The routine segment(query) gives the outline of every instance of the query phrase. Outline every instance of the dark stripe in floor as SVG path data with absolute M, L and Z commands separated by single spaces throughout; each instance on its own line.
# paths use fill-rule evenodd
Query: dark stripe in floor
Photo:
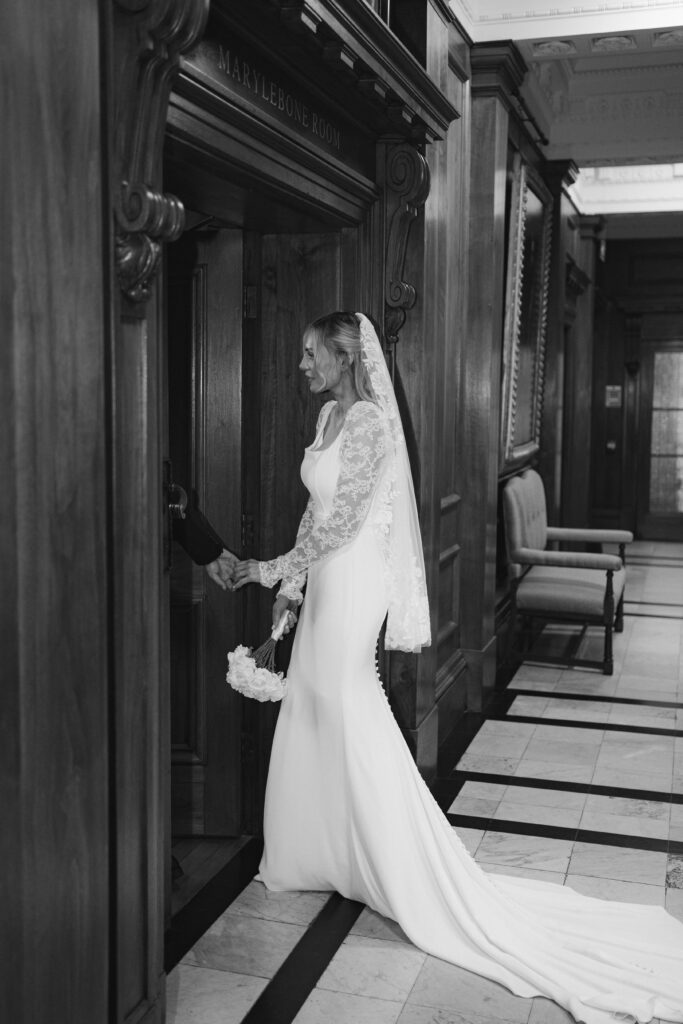
M 651 566 L 654 568 L 675 568 L 683 564 L 680 556 L 630 556 L 627 565 L 632 566 L 644 567 Z
M 291 1024 L 363 910 L 365 904 L 345 899 L 335 892 L 328 901 L 243 1019 L 241 1024 Z
M 581 793 L 604 796 L 611 796 L 630 799 L 683 805 L 683 793 L 645 790 L 588 783 L 493 773 L 478 772 L 455 769 L 448 778 L 438 779 L 431 789 L 440 807 L 445 811 L 450 806 L 467 780 L 491 784 Z
M 454 813 L 450 813 L 446 816 L 452 825 L 482 830 L 571 841 L 668 853 L 679 855 L 683 854 L 683 842 L 673 840 L 619 833 L 600 832 L 573 827 L 569 828 L 538 823 L 509 820 Z
M 488 720 L 552 726 L 567 728 L 575 728 L 613 732 L 622 732 L 643 735 L 683 737 L 683 730 L 637 726 L 618 723 L 604 723 L 573 719 L 548 718 L 522 715 L 509 715 L 505 713 L 498 713 L 486 716 Z
M 628 613 L 629 617 L 636 618 L 649 618 L 670 620 L 679 621 L 683 621 L 683 615 L 673 615 L 657 613 L 656 612 L 650 613 L 646 612 L 629 610 Z
M 592 702 L 625 705 L 648 706 L 675 709 L 683 708 L 683 702 L 658 700 L 643 698 L 631 698 L 608 695 L 577 693 L 569 691 L 541 691 L 534 689 L 514 688 L 511 693 L 519 695 L 582 702 Z

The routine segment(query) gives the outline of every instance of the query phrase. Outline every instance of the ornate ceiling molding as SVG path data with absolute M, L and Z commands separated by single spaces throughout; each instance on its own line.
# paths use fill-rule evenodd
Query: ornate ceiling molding
M 593 125 L 599 121 L 606 121 L 613 125 L 619 124 L 625 127 L 629 136 L 633 135 L 633 121 L 637 119 L 646 119 L 652 132 L 658 133 L 660 119 L 679 115 L 683 108 L 683 98 L 682 94 L 666 93 L 660 90 L 652 90 L 632 93 L 604 93 L 589 97 L 583 97 L 572 100 L 564 119 L 569 122 L 585 121 Z
M 676 0 L 624 0 L 607 4 L 602 0 L 592 0 L 578 4 L 573 0 L 556 0 L 537 3 L 516 3 L 512 0 L 450 0 L 450 6 L 456 18 L 475 43 L 505 39 L 521 40 L 589 33 L 596 35 L 620 35 L 638 29 L 669 29 L 680 24 L 680 3 Z
M 184 214 L 182 204 L 176 197 L 162 193 L 159 187 L 161 157 L 170 89 L 181 55 L 192 47 L 204 31 L 210 0 L 114 0 L 115 47 L 113 61 L 116 132 L 114 158 L 116 179 L 114 209 L 116 227 L 115 264 L 121 291 L 141 317 L 159 264 L 163 244 L 177 238 L 183 230 Z
M 644 75 L 657 76 L 658 80 L 664 75 L 675 75 L 680 76 L 683 71 L 683 62 L 660 64 L 655 66 L 651 64 L 635 65 L 630 64 L 626 67 L 596 68 L 587 68 L 581 70 L 581 78 L 588 77 L 622 77 L 626 75 L 630 77 Z
M 571 190 L 571 196 L 578 209 L 588 214 L 631 214 L 647 212 L 683 212 L 683 167 L 679 164 L 664 164 L 634 165 L 591 168 L 583 168 Z

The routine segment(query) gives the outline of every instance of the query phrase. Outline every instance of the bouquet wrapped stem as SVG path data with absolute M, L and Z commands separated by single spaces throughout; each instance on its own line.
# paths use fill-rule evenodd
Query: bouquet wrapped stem
M 283 633 L 289 612 L 285 611 L 269 637 L 253 654 L 251 649 L 241 645 L 228 654 L 229 669 L 226 678 L 231 687 L 245 696 L 262 701 L 278 701 L 286 697 L 287 683 L 282 672 L 275 671 L 275 653 L 277 644 Z
M 261 646 L 257 648 L 253 655 L 255 665 L 260 668 L 264 668 L 272 672 L 275 671 L 275 653 L 277 645 L 282 636 L 287 620 L 289 612 L 286 610 L 281 617 L 278 623 L 274 628 L 269 639 L 264 642 Z

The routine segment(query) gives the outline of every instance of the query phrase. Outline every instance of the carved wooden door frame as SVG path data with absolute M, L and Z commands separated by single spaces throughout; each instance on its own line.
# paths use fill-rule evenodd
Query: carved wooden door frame
M 164 243 L 178 237 L 184 226 L 183 204 L 161 190 L 162 150 L 170 89 L 181 56 L 203 33 L 210 0 L 112 0 L 107 40 L 112 272 L 110 362 L 112 375 L 109 415 L 112 604 L 114 623 L 111 656 L 113 672 L 110 733 L 112 776 L 111 892 L 112 900 L 111 1021 L 120 1024 L 162 1024 L 165 1003 L 164 956 L 164 882 L 171 865 L 165 832 L 169 751 L 168 706 L 168 613 L 162 578 L 162 520 L 167 499 L 162 488 L 162 458 L 165 450 L 162 324 L 158 291 L 154 286 Z

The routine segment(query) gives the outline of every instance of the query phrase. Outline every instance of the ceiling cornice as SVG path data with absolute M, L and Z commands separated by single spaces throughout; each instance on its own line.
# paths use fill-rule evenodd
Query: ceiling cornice
M 591 33 L 599 34 L 679 26 L 683 20 L 683 9 L 679 0 L 623 0 L 619 3 L 611 2 L 608 10 L 603 0 L 585 0 L 580 5 L 573 0 L 541 0 L 534 5 L 527 1 L 523 5 L 511 0 L 450 0 L 450 6 L 457 20 L 475 42 L 484 42 L 508 38 L 518 40 Z
M 526 75 L 527 66 L 516 47 L 510 41 L 474 45 L 470 56 L 472 77 L 471 84 L 473 91 L 480 93 L 486 92 L 516 95 Z

